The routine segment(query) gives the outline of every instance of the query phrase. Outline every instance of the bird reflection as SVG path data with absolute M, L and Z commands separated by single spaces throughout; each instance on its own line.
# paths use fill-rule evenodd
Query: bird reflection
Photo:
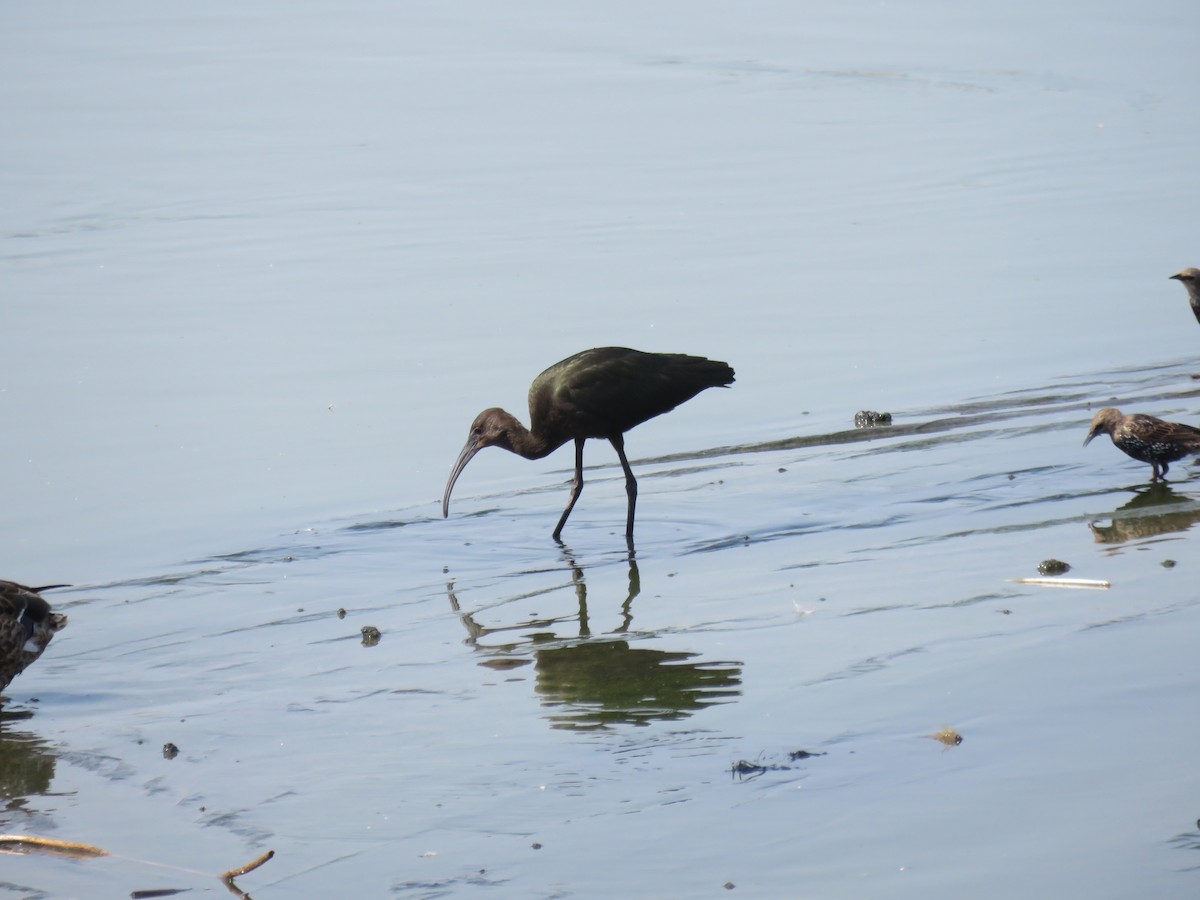
M 589 614 L 587 581 L 584 569 L 563 545 L 563 562 L 575 595 L 577 610 L 568 615 L 538 617 L 507 625 L 483 626 L 475 613 L 463 612 L 452 581 L 446 586 L 450 603 L 468 632 L 466 642 L 487 657 L 480 664 L 497 669 L 510 669 L 534 663 L 536 672 L 535 686 L 553 728 L 594 729 L 617 724 L 640 724 L 685 718 L 708 706 L 733 699 L 740 694 L 742 662 L 698 660 L 699 652 L 656 650 L 616 636 L 633 633 L 633 602 L 641 592 L 640 572 L 632 553 L 627 557 L 628 579 L 620 625 L 605 634 L 593 635 Z M 561 584 L 548 590 L 522 595 L 522 599 L 562 590 Z
M 0 797 L 5 798 L 6 803 L 0 815 L 0 824 L 6 824 L 9 814 L 23 806 L 23 798 L 48 793 L 55 773 L 56 758 L 49 744 L 39 737 L 25 732 L 17 732 L 6 730 L 0 731 Z
M 572 644 L 537 651 L 537 688 L 544 706 L 555 711 L 548 717 L 554 728 L 593 729 L 615 724 L 647 724 L 656 720 L 678 720 L 706 707 L 739 696 L 741 663 L 723 662 L 688 662 L 699 654 L 632 647 L 626 640 L 606 640 Z
M 1200 505 L 1190 497 L 1176 492 L 1169 484 L 1160 481 L 1136 492 L 1133 498 L 1113 512 L 1110 524 L 1102 526 L 1089 521 L 1089 527 L 1096 542 L 1104 544 L 1121 544 L 1162 534 L 1186 531 L 1200 520 Z

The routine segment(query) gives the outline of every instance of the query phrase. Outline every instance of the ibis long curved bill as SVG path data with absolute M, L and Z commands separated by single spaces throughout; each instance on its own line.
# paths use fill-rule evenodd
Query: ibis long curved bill
M 443 517 L 448 517 L 451 493 L 458 478 L 469 462 L 485 445 L 480 442 L 480 435 L 473 423 L 471 434 L 455 462 L 445 488 L 442 505 Z

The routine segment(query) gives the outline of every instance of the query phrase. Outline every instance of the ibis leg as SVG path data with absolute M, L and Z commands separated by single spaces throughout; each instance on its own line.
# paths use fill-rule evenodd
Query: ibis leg
M 632 538 L 633 534 L 637 493 L 637 484 L 624 450 L 623 435 L 619 435 L 609 440 L 617 451 L 626 479 L 626 490 L 628 498 L 628 505 L 626 535 L 628 539 Z
M 555 540 L 559 539 L 563 528 L 582 491 L 583 485 L 583 452 L 584 438 L 577 438 L 575 442 L 576 455 L 575 464 L 575 472 L 572 490 L 568 503 L 552 535 Z

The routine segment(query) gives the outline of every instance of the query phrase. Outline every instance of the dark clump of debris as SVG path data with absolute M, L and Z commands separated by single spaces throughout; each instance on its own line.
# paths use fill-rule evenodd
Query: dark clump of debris
M 362 646 L 374 646 L 378 644 L 381 638 L 381 633 L 379 629 L 373 626 L 368 625 L 361 628 L 362 642 Z
M 892 424 L 892 413 L 880 412 L 866 410 L 855 412 L 854 421 L 855 428 L 866 428 L 888 426 Z
M 731 766 L 731 774 L 736 777 L 743 778 L 756 777 L 768 771 L 786 771 L 795 767 L 782 764 L 756 763 L 745 760 L 739 760 Z M 826 755 L 824 752 L 812 752 L 804 750 L 797 750 L 787 753 L 788 761 L 793 762 Z
M 162 751 L 163 757 L 168 760 L 176 758 L 179 753 L 179 748 L 171 742 L 168 742 L 164 744 Z
M 1067 563 L 1053 558 L 1049 558 L 1039 563 L 1037 567 L 1038 573 L 1044 576 L 1062 575 L 1069 571 L 1072 567 Z
M 793 761 L 827 755 L 823 752 L 811 752 L 802 749 L 790 752 L 789 751 L 788 758 Z

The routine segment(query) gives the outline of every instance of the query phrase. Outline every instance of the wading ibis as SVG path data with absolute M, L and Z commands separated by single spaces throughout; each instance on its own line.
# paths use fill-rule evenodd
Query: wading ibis
M 1109 434 L 1113 444 L 1132 459 L 1152 464 L 1152 483 L 1166 476 L 1169 464 L 1193 453 L 1200 453 L 1200 429 L 1184 424 L 1170 422 L 1144 414 L 1124 415 L 1116 408 L 1102 408 L 1093 418 L 1084 446 L 1099 434 Z
M 637 491 L 637 484 L 624 450 L 623 433 L 644 422 L 671 410 L 707 388 L 727 386 L 734 381 L 734 370 L 726 363 L 683 354 L 651 353 L 624 348 L 610 347 L 582 351 L 551 366 L 535 378 L 529 390 L 530 430 L 505 409 L 487 408 L 474 419 L 467 440 L 452 469 L 443 496 L 443 516 L 448 516 L 449 499 L 457 478 L 479 450 L 495 445 L 528 459 L 541 459 L 573 439 L 575 443 L 575 468 L 573 485 L 568 503 L 552 535 L 557 540 L 583 488 L 583 446 L 586 438 L 604 438 L 614 446 L 625 474 L 628 503 L 626 537 L 632 539 Z
M 67 616 L 53 612 L 45 599 L 40 596 L 39 591 L 64 585 L 30 588 L 14 582 L 0 580 L 0 690 L 6 688 L 11 681 L 40 656 L 55 634 L 67 624 Z

